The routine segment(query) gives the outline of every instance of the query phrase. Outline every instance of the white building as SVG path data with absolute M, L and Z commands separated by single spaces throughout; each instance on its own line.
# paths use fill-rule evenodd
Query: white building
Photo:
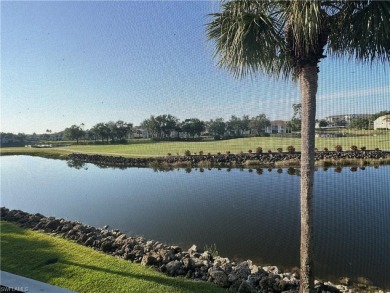
M 374 122 L 374 129 L 386 129 L 390 130 L 390 115 L 385 115 L 377 118 Z
M 273 120 L 275 121 L 271 121 L 271 125 L 266 128 L 265 132 L 270 133 L 276 134 L 277 133 L 291 133 L 291 128 L 287 126 L 287 122 L 282 120 Z
M 351 120 L 359 118 L 365 118 L 370 116 L 370 114 L 343 114 L 341 115 L 334 115 L 325 117 L 325 121 L 326 121 L 331 125 L 342 125 L 344 126 L 348 125 L 351 121 Z

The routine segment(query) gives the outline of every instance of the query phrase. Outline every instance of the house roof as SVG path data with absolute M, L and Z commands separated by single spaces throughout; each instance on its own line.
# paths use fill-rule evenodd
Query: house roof
M 386 119 L 390 119 L 390 114 L 386 114 L 388 115 L 384 115 L 377 118 L 374 122 L 384 121 Z
M 272 122 L 271 120 L 271 125 L 280 126 L 286 126 L 286 121 L 280 120 L 273 120 Z

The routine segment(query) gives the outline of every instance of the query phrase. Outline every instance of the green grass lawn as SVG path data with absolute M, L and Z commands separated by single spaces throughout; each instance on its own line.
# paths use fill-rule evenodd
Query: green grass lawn
M 101 253 L 67 240 L 46 234 L 20 228 L 14 224 L 6 222 L 0 222 L 1 232 L 1 269 L 5 271 L 79 292 L 198 292 L 225 292 L 225 290 L 208 283 L 194 281 L 182 278 L 174 278 L 166 276 L 152 269 Z
M 204 154 L 210 153 L 215 154 L 219 152 L 224 153 L 229 150 L 232 153 L 246 152 L 250 149 L 255 151 L 258 146 L 262 147 L 265 152 L 269 150 L 275 151 L 280 147 L 286 150 L 289 145 L 293 145 L 298 152 L 300 149 L 300 138 L 271 137 L 255 137 L 253 138 L 242 138 L 218 141 L 190 142 L 155 142 L 143 140 L 120 145 L 74 145 L 63 147 L 43 149 L 27 148 L 0 148 L 1 154 L 20 154 L 27 153 L 33 155 L 39 155 L 43 153 L 50 154 L 54 156 L 66 155 L 75 152 L 80 153 L 97 154 L 130 157 L 142 157 L 165 156 L 169 153 L 173 155 L 183 155 L 185 150 L 189 150 L 193 153 L 198 153 L 203 150 Z M 316 138 L 316 146 L 319 150 L 323 150 L 326 146 L 329 150 L 334 150 L 335 145 L 342 145 L 344 150 L 349 150 L 351 145 L 364 146 L 368 149 L 373 149 L 378 148 L 382 150 L 390 150 L 390 133 L 373 136 L 363 136 L 330 138 Z

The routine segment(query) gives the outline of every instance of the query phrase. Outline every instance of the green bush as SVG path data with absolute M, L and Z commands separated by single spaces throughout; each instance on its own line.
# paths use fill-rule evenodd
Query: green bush
M 355 145 L 352 145 L 351 148 L 352 151 L 357 151 L 358 149 L 359 148 Z
M 277 148 L 277 150 L 280 154 L 281 153 L 283 152 L 283 148 Z
M 268 133 L 264 132 L 260 133 L 256 136 L 261 137 L 268 137 L 272 136 Z
M 199 155 L 203 155 L 205 153 L 203 151 L 199 151 Z
M 261 147 L 257 147 L 256 149 L 256 153 L 259 154 L 260 154 L 264 151 L 263 150 Z
M 191 154 L 190 150 L 187 150 L 183 153 L 187 156 L 190 156 Z
M 342 150 L 343 150 L 341 145 L 337 145 L 336 144 L 335 149 L 337 152 L 342 152 Z
M 230 151 L 226 151 L 226 154 L 229 155 L 230 155 Z
M 290 153 L 294 153 L 295 151 L 295 147 L 291 145 L 287 147 L 288 152 Z
M 251 155 L 252 151 L 250 148 L 248 151 Z
M 363 145 L 361 148 L 362 151 L 365 151 L 366 149 L 365 145 L 364 147 Z

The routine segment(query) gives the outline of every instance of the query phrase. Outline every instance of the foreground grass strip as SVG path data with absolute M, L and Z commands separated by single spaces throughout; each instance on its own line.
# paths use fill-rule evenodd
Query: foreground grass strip
M 226 291 L 209 283 L 198 282 L 181 278 L 172 278 L 159 273 L 151 268 L 145 267 L 95 251 L 91 249 L 57 237 L 21 228 L 14 224 L 2 221 L 0 225 L 1 229 L 1 269 L 5 271 L 79 292 L 210 292 L 224 292 Z

